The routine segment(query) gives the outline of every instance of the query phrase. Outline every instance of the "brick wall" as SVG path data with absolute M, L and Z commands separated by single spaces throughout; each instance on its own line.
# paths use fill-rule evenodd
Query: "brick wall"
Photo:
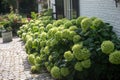
M 114 30 L 118 35 L 120 38 L 120 3 L 118 3 L 118 7 L 116 8 L 114 0 L 81 0 L 79 1 L 80 7 L 80 16 L 86 16 L 90 17 L 95 16 L 100 18 L 106 22 L 109 22 L 113 27 L 114 25 Z

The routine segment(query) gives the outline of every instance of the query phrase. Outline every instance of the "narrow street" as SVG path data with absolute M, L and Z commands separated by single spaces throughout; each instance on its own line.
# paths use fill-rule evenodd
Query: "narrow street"
M 25 51 L 23 42 L 19 39 L 21 38 L 13 38 L 13 41 L 12 42 L 4 43 L 2 42 L 2 38 L 0 38 L 0 80 L 54 80 L 52 79 L 51 79 L 50 75 L 47 73 L 45 71 L 38 75 L 36 74 L 31 74 L 30 70 L 30 66 L 27 60 L 27 55 Z

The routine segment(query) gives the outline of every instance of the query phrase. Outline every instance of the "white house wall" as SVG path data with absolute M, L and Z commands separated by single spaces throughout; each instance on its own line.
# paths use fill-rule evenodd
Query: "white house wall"
M 117 8 L 116 9 L 115 2 L 114 0 L 80 0 L 79 2 L 80 6 L 79 10 L 80 16 L 86 16 L 90 17 L 95 16 L 100 18 L 106 22 L 110 23 L 113 27 L 114 25 L 114 29 L 120 38 L 120 3 L 119 3 Z
M 42 9 L 42 4 L 38 3 L 38 13 L 41 13 Z

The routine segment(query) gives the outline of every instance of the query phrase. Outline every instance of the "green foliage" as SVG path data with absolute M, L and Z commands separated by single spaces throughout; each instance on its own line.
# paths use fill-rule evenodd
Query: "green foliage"
M 45 16 L 52 16 L 52 9 L 48 9 L 46 10 L 41 13 L 41 14 Z
M 110 54 L 114 49 L 114 43 L 113 43 L 110 41 L 103 41 L 101 45 L 101 49 L 103 53 L 108 54 Z
M 109 55 L 109 61 L 113 64 L 120 64 L 120 51 L 115 51 Z

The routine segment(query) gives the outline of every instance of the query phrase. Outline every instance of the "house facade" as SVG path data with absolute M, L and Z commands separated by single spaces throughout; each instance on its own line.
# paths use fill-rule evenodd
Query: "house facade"
M 93 16 L 101 18 L 105 22 L 110 23 L 113 27 L 114 25 L 114 30 L 120 38 L 120 0 L 118 0 L 119 2 L 118 1 L 117 6 L 116 8 L 116 4 L 115 1 L 117 0 L 48 0 L 51 1 L 51 7 L 53 10 L 54 16 L 57 20 L 60 16 L 61 18 L 65 17 L 69 19 L 76 18 L 79 16 L 84 16 L 93 17 Z
M 117 8 L 116 5 L 115 0 L 79 0 L 79 15 L 82 16 L 86 16 L 90 17 L 95 16 L 100 18 L 106 22 L 110 23 L 113 27 L 114 25 L 114 30 L 120 38 L 120 2 L 118 3 L 117 4 Z

